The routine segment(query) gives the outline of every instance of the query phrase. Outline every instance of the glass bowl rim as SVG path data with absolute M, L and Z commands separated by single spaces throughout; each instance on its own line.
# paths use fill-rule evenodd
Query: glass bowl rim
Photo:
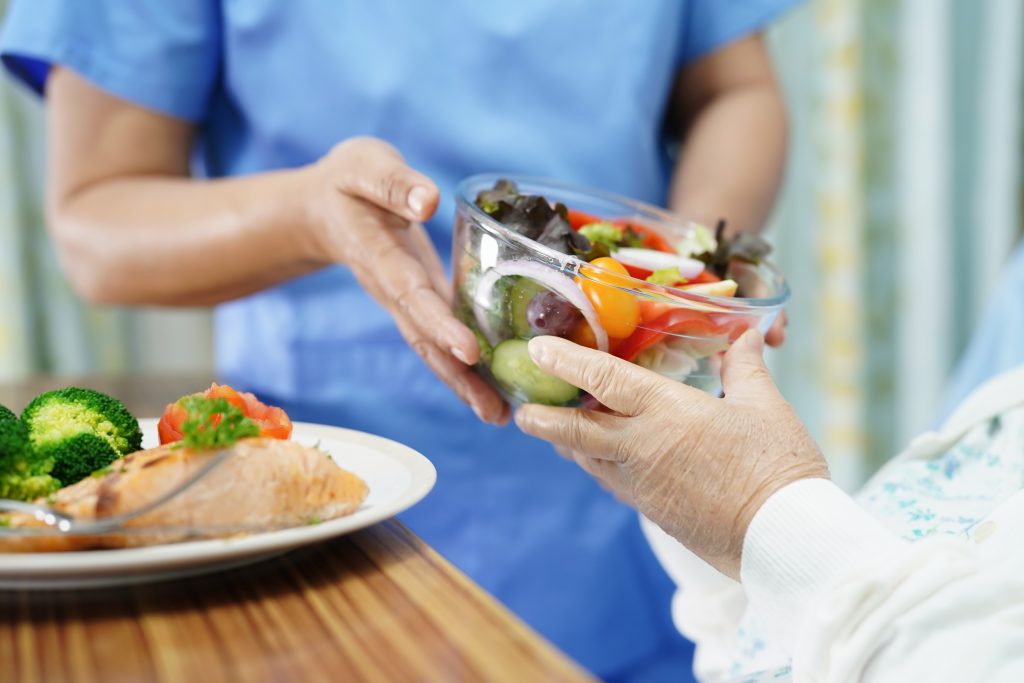
M 653 291 L 649 282 L 592 265 L 574 255 L 568 255 L 550 248 L 509 229 L 478 207 L 469 195 L 470 189 L 485 185 L 491 188 L 499 179 L 508 179 L 518 184 L 550 189 L 556 192 L 581 194 L 606 202 L 618 204 L 637 213 L 655 218 L 658 224 L 652 227 L 663 237 L 667 236 L 659 229 L 684 230 L 696 223 L 677 216 L 662 208 L 606 191 L 593 189 L 550 178 L 506 173 L 482 173 L 469 176 L 460 181 L 456 190 L 457 206 L 466 209 L 481 227 L 507 244 L 525 248 L 531 257 L 541 256 L 537 261 L 572 277 L 581 277 L 644 298 L 671 303 L 674 298 L 732 311 L 781 309 L 791 296 L 788 282 L 776 266 L 769 261 L 763 261 L 755 267 L 764 270 L 768 280 L 777 284 L 778 290 L 773 296 L 760 298 L 723 297 L 697 293 L 679 288 L 659 285 L 670 296 L 661 296 L 661 292 Z M 614 275 L 614 281 L 631 283 L 629 287 L 624 287 L 587 275 L 587 268 Z

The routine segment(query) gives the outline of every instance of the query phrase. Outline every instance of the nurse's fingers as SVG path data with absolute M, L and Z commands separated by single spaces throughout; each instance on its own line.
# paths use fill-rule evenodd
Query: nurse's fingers
M 414 222 L 409 225 L 407 229 L 398 233 L 398 238 L 406 244 L 413 255 L 417 257 L 423 265 L 436 291 L 447 301 L 451 301 L 454 295 L 453 287 L 447 277 L 441 260 L 422 223 Z
M 438 257 L 422 226 L 414 222 L 429 217 L 436 208 L 437 197 L 436 188 L 428 179 L 408 168 L 394 149 L 379 140 L 360 138 L 347 141 L 336 148 L 331 157 L 341 157 L 332 181 L 334 189 L 338 191 L 337 202 L 328 219 L 328 226 L 340 261 L 346 264 L 366 291 L 391 314 L 404 338 L 442 380 L 485 421 L 501 424 L 509 420 L 509 407 L 469 366 L 479 360 L 479 344 L 471 330 L 455 318 L 450 307 L 451 292 Z M 432 199 L 422 206 L 408 206 L 407 201 L 415 198 L 413 191 L 428 185 L 433 191 Z
M 634 364 L 605 353 L 590 349 L 557 337 L 545 336 L 532 339 L 528 348 L 533 361 L 544 371 L 583 389 L 609 408 L 624 415 L 637 415 L 657 403 L 664 403 L 666 391 L 686 390 L 684 386 Z M 701 392 L 693 390 L 693 401 L 699 401 L 708 398 Z M 679 401 L 678 394 L 673 399 Z
M 559 408 L 534 404 L 527 404 L 519 407 L 515 413 L 515 422 L 522 431 L 550 442 L 560 450 L 584 453 L 593 458 L 615 460 L 620 449 L 619 444 L 628 427 L 628 418 L 590 410 L 575 408 Z
M 470 406 L 481 420 L 492 424 L 501 425 L 507 424 L 510 418 L 510 409 L 504 401 L 471 367 L 464 364 L 425 338 L 420 331 L 403 319 L 396 319 L 399 330 L 410 345 L 439 378 L 454 391 L 459 398 Z
M 335 187 L 339 191 L 365 200 L 412 221 L 424 221 L 430 218 L 436 210 L 440 195 L 437 186 L 427 177 L 409 167 L 396 149 L 380 139 L 368 137 L 350 138 L 336 146 L 329 158 L 337 159 L 336 169 L 332 175 Z
M 362 286 L 398 320 L 403 319 L 420 331 L 422 337 L 449 351 L 468 366 L 479 360 L 479 347 L 476 337 L 470 329 L 455 318 L 450 305 L 451 295 L 439 293 L 435 287 L 436 273 L 432 275 L 422 258 L 430 262 L 429 256 L 413 252 L 404 228 L 394 225 L 402 221 L 384 211 L 360 201 L 354 203 L 362 213 L 352 216 L 346 225 L 346 247 L 343 259 Z
M 786 328 L 788 325 L 788 317 L 785 311 L 781 311 L 765 335 L 765 342 L 768 346 L 775 347 L 781 347 L 785 341 L 786 335 Z
M 421 335 L 443 346 L 464 363 L 470 365 L 479 360 L 479 344 L 473 332 L 453 315 L 450 298 L 443 298 L 434 287 L 429 274 L 418 259 L 402 249 L 394 249 L 379 258 L 374 266 L 387 275 L 378 283 L 386 305 L 395 317 L 407 320 L 420 331 Z
M 509 418 L 509 409 L 497 393 L 473 371 L 466 359 L 479 356 L 479 346 L 471 331 L 454 318 L 449 308 L 428 285 L 428 276 L 421 268 L 415 276 L 407 274 L 402 278 L 368 281 L 363 286 L 390 311 L 403 337 L 440 379 L 444 382 L 486 422 L 503 425 Z M 466 335 L 457 345 L 448 346 L 446 340 L 451 336 L 440 332 L 447 326 L 458 326 Z M 416 260 L 406 254 L 404 258 L 418 264 Z M 407 269 L 415 271 L 417 266 L 409 264 Z

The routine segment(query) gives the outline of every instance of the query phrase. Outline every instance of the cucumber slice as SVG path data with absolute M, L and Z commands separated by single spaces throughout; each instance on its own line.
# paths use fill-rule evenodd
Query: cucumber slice
M 565 405 L 577 397 L 579 393 L 579 389 L 564 381 L 540 370 L 532 360 L 528 352 L 528 342 L 521 339 L 505 340 L 494 348 L 491 368 L 491 372 L 499 384 L 512 395 L 527 402 L 551 405 Z
M 514 337 L 528 337 L 536 333 L 531 330 L 528 320 L 527 311 L 530 302 L 536 294 L 547 288 L 531 279 L 517 276 L 515 284 L 508 289 L 508 299 L 509 319 Z
M 493 354 L 493 349 L 488 341 L 479 330 L 471 326 L 471 328 L 477 340 L 480 351 L 480 363 L 488 365 L 492 364 Z

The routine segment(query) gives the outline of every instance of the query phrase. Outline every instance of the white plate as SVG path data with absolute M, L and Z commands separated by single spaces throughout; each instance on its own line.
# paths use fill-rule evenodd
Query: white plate
M 436 471 L 428 459 L 412 449 L 385 438 L 341 428 L 307 423 L 294 423 L 293 440 L 311 446 L 318 443 L 342 467 L 360 476 L 369 486 L 368 497 L 359 510 L 348 516 L 313 525 L 256 534 L 231 539 L 195 541 L 140 548 L 63 553 L 0 553 L 0 589 L 59 589 L 101 587 L 141 583 L 204 573 L 259 561 L 299 547 L 356 531 L 396 515 L 420 501 L 432 488 L 436 479 Z M 157 446 L 156 419 L 139 420 L 144 432 L 143 447 Z

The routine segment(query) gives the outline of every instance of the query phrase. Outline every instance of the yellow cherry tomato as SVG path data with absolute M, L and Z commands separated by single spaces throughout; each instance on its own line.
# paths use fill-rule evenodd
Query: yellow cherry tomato
M 601 257 L 580 268 L 581 276 L 577 278 L 577 282 L 589 299 L 609 337 L 616 339 L 623 339 L 630 336 L 640 322 L 640 308 L 638 300 L 633 294 L 616 288 L 619 287 L 628 289 L 632 287 L 631 279 L 625 267 L 611 257 Z

